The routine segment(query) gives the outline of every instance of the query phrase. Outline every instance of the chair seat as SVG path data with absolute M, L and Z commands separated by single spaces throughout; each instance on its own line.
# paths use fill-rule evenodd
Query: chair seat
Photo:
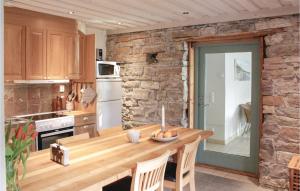
M 103 186 L 103 191 L 130 191 L 132 178 L 130 177 L 126 177 L 124 178 L 119 180 L 104 187 Z
M 177 164 L 173 162 L 168 162 L 166 167 L 165 176 L 165 180 L 172 181 L 172 182 L 176 182 L 176 172 Z

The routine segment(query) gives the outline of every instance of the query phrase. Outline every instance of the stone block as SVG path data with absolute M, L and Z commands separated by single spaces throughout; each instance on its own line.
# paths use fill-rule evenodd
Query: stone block
M 278 164 L 286 165 L 286 167 L 294 154 L 289 152 L 278 151 L 277 153 L 276 151 L 276 160 Z
M 193 37 L 198 37 L 200 34 L 199 29 L 187 29 L 189 28 L 177 31 L 172 32 L 172 37 L 175 38 Z
M 261 160 L 266 161 L 271 161 L 275 160 L 275 150 L 274 143 L 272 139 L 263 138 L 260 143 L 260 155 L 259 153 Z
M 288 143 L 293 143 L 298 144 L 296 143 L 300 144 L 300 127 L 281 127 L 278 133 L 277 140 L 280 141 Z M 298 152 L 300 153 L 300 149 Z
M 270 106 L 279 106 L 284 105 L 284 100 L 282 96 L 263 96 L 263 105 Z
M 276 141 L 275 147 L 276 151 L 282 151 L 294 153 L 300 154 L 299 151 L 300 153 L 300 144 L 298 143 L 289 143 L 278 140 L 279 141 Z
M 285 97 L 285 100 L 290 107 L 300 108 L 300 95 L 298 94 L 292 94 L 294 95 L 289 95 Z
M 216 27 L 215 26 L 211 26 L 209 27 L 204 27 L 200 29 L 200 36 L 208 36 L 215 35 L 217 31 Z
M 142 81 L 141 84 L 141 88 L 148 89 L 155 89 L 155 90 L 159 89 L 159 83 L 158 82 L 146 81 Z
M 151 91 L 150 91 L 143 89 L 134 89 L 133 92 L 132 97 L 136 99 L 144 100 L 148 100 L 150 97 L 149 98 L 150 94 Z
M 269 57 L 286 56 L 294 56 L 299 55 L 299 44 L 295 44 L 297 43 L 293 44 L 283 44 L 275 45 L 267 47 L 266 52 L 266 56 Z
M 126 88 L 136 88 L 140 86 L 140 81 L 125 81 L 127 82 L 123 83 L 123 87 Z
M 271 35 L 266 36 L 264 39 L 267 46 L 279 44 L 291 44 L 298 43 L 299 41 L 299 32 L 284 32 L 282 33 L 278 33 Z
M 276 28 L 289 27 L 293 25 L 292 21 L 290 19 L 286 18 L 273 18 L 271 19 L 265 19 L 259 20 L 259 21 L 255 23 L 255 29 L 258 30 L 263 30 L 272 28 Z
M 271 114 L 275 113 L 275 107 L 274 106 L 270 106 L 264 105 L 263 108 L 263 114 Z
M 300 112 L 299 108 L 291 107 L 276 107 L 275 112 L 276 115 L 279 116 L 290 117 L 288 118 L 298 119 L 300 122 Z

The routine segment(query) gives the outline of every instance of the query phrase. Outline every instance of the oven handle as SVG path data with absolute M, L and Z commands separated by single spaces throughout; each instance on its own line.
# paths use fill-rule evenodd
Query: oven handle
M 74 132 L 74 129 L 69 129 L 65 130 L 59 131 L 43 134 L 42 133 L 41 138 L 47 137 L 59 134 L 71 132 Z

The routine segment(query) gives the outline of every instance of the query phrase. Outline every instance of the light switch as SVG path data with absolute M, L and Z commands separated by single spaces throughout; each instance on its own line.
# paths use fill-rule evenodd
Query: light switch
M 215 102 L 215 92 L 211 92 L 210 95 L 210 103 L 214 104 Z
M 64 93 L 65 89 L 65 86 L 63 85 L 59 85 L 59 91 L 60 93 Z

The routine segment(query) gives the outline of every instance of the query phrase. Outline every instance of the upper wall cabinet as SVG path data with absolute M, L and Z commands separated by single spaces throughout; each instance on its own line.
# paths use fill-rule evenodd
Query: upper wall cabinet
M 5 80 L 20 80 L 25 78 L 25 41 L 26 36 L 25 35 L 26 27 L 22 25 L 6 23 L 5 26 L 4 33 L 5 37 L 4 42 L 4 68 Z
M 77 31 L 77 24 L 75 20 L 39 13 L 16 8 L 5 8 L 5 76 L 6 80 L 33 79 L 79 79 L 83 71 L 79 61 L 79 41 Z
M 26 34 L 27 32 L 26 45 L 26 79 L 32 80 L 41 79 L 46 79 L 46 30 L 42 29 L 36 29 L 31 27 L 27 27 Z
M 67 75 L 65 75 L 65 38 L 63 33 L 59 32 L 52 31 L 48 31 L 47 38 L 47 79 L 68 79 Z
M 80 43 L 79 35 L 67 34 L 65 34 L 65 70 L 68 78 L 73 79 L 80 79 L 83 71 L 82 70 L 82 62 L 80 62 L 80 57 L 79 46 L 80 48 L 79 41 Z

